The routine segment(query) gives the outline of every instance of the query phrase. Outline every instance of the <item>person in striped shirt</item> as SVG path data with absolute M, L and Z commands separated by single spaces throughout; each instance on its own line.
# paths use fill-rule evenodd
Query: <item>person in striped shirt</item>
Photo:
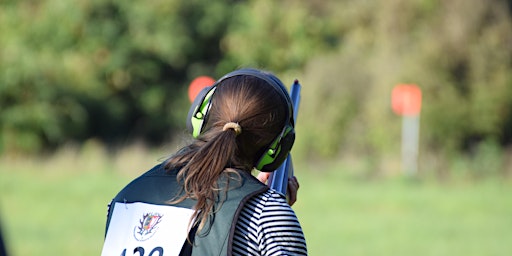
M 192 142 L 164 161 L 131 182 L 116 195 L 109 207 L 105 239 L 102 255 L 130 255 L 137 252 L 141 255 L 239 255 L 307 255 L 306 241 L 299 221 L 291 206 L 295 201 L 299 184 L 294 176 L 289 181 L 290 202 L 283 195 L 265 185 L 269 173 L 275 170 L 286 158 L 294 142 L 295 135 L 292 104 L 286 89 L 280 80 L 270 72 L 254 69 L 240 69 L 227 74 L 210 86 L 201 91 L 190 108 L 187 125 L 194 138 Z M 261 171 L 257 178 L 252 175 L 254 169 Z

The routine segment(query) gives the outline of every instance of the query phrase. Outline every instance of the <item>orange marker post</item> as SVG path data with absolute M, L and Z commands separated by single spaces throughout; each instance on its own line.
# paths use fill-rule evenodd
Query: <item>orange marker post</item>
M 188 90 L 188 95 L 190 102 L 193 102 L 195 98 L 203 88 L 213 85 L 216 81 L 214 79 L 208 76 L 200 76 L 196 78 L 190 83 Z
M 411 175 L 416 175 L 418 167 L 417 163 L 419 147 L 419 124 L 422 100 L 422 94 L 420 88 L 414 84 L 399 84 L 394 87 L 392 91 L 392 110 L 398 115 L 402 116 L 402 168 L 405 173 Z

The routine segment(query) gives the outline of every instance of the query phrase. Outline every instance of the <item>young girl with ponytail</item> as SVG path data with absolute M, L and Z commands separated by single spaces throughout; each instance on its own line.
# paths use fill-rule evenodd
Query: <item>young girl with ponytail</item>
M 293 144 L 295 136 L 291 100 L 282 82 L 271 73 L 254 69 L 241 69 L 227 74 L 197 96 L 189 112 L 187 125 L 194 138 L 192 142 L 167 159 L 127 185 L 113 200 L 109 208 L 106 237 L 102 255 L 307 255 L 306 242 L 298 219 L 290 206 L 295 200 L 299 184 L 294 176 L 289 181 L 290 202 L 280 193 L 268 188 L 264 183 L 268 175 L 259 175 L 259 180 L 251 174 L 254 169 L 267 173 L 274 171 L 286 158 Z

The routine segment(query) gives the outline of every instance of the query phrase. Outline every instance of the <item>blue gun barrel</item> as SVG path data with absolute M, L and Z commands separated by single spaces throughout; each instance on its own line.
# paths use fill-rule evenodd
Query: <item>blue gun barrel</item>
M 286 196 L 287 191 L 288 179 L 293 176 L 293 166 L 291 154 L 288 155 L 288 156 L 279 168 L 270 175 L 268 183 L 268 186 Z M 290 97 L 292 101 L 293 107 L 293 114 L 294 122 L 296 125 L 300 100 L 300 96 L 301 86 L 297 80 L 295 80 L 291 88 Z

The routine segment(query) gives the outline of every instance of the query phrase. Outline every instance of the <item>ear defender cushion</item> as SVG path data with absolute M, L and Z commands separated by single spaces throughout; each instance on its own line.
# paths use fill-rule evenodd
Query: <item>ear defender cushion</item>
M 276 170 L 284 161 L 287 157 L 294 143 L 295 139 L 295 133 L 294 128 L 290 126 L 286 126 L 283 134 L 280 134 L 264 152 L 263 154 L 256 164 L 255 168 L 263 172 L 272 172 Z
M 210 106 L 211 98 L 216 87 L 210 86 L 211 87 L 206 87 L 201 90 L 196 97 L 193 102 L 189 110 L 187 120 L 187 130 L 195 137 L 199 136 L 201 132 L 203 124 L 207 117 L 207 112 Z

